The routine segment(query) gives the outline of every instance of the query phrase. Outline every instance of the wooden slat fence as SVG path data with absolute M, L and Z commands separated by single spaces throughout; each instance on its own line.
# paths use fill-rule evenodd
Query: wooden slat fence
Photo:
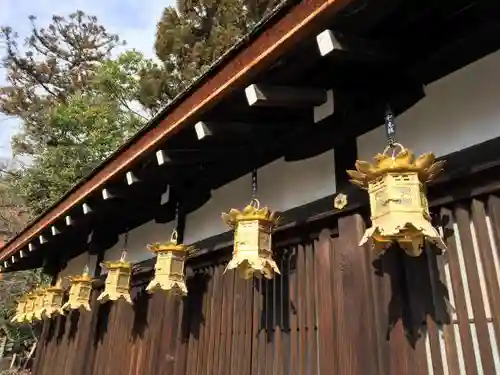
M 435 209 L 436 223 L 447 240 L 449 251 L 439 256 L 429 247 L 420 258 L 411 258 L 394 248 L 377 258 L 369 246 L 358 248 L 358 242 L 365 228 L 365 222 L 359 213 L 327 219 L 320 233 L 300 233 L 300 239 L 276 244 L 275 253 L 282 274 L 271 280 L 242 280 L 233 272 L 224 273 L 227 256 L 190 267 L 189 296 L 182 301 L 158 293 L 150 297 L 144 291 L 147 280 L 135 281 L 133 292 L 135 303 L 133 307 L 123 302 L 99 306 L 94 301 L 92 313 L 77 313 L 45 323 L 34 364 L 34 375 L 105 375 L 109 374 L 138 375 L 335 375 L 359 374 L 364 375 L 483 375 L 499 374 L 500 310 L 500 197 L 492 196 L 464 201 Z

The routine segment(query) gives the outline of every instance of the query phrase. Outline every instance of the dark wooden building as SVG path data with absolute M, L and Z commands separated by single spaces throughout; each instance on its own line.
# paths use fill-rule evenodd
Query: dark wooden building
M 41 267 L 54 276 L 76 275 L 88 264 L 95 277 L 91 312 L 77 312 L 45 322 L 33 367 L 34 375 L 163 375 L 291 375 L 411 375 L 500 374 L 500 261 L 500 37 L 500 2 L 483 0 L 423 1 L 383 0 L 306 0 L 285 2 L 132 139 L 64 197 L 0 250 L 3 272 Z M 434 221 L 447 243 L 448 251 L 440 255 L 427 250 L 416 259 L 392 250 L 377 258 L 370 246 L 357 246 L 369 221 L 368 195 L 349 183 L 345 170 L 353 167 L 356 159 L 368 160 L 385 147 L 384 114 L 388 105 L 396 112 L 396 139 L 418 153 L 431 151 L 448 162 L 443 173 L 429 188 L 429 201 Z M 252 197 L 251 171 L 258 171 L 258 196 L 262 203 L 280 212 L 282 220 L 273 237 L 273 250 L 282 273 L 271 280 L 242 280 L 233 272 L 222 273 L 231 255 L 232 235 L 221 221 L 219 213 L 246 205 Z M 161 293 L 149 295 L 143 291 L 151 277 L 154 260 L 145 246 L 168 239 L 176 224 L 184 242 L 198 249 L 187 263 L 189 296 L 181 299 Z M 133 307 L 124 302 L 100 304 L 95 300 L 103 286 L 99 262 L 118 258 L 127 236 L 128 258 L 134 262 L 132 285 Z M 348 205 L 340 210 L 334 208 L 334 198 L 341 193 L 347 195 Z M 178 221 L 174 216 L 179 202 Z

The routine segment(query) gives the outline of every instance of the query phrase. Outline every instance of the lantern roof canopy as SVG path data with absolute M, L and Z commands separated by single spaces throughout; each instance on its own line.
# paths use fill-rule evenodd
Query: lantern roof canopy
M 44 266 L 53 267 L 85 251 L 96 253 L 116 242 L 117 235 L 153 219 L 159 222 L 168 222 L 174 218 L 178 201 L 186 202 L 182 209 L 187 213 L 198 208 L 210 198 L 210 191 L 276 159 L 299 160 L 320 154 L 378 126 L 389 101 L 396 116 L 425 96 L 425 85 L 500 48 L 499 2 L 469 0 L 442 2 L 427 0 L 412 2 L 401 0 L 324 0 L 308 1 L 286 0 L 218 60 L 190 86 L 149 121 L 138 133 L 0 249 L 0 267 L 7 272 Z M 165 204 L 157 204 L 168 189 L 170 198 Z

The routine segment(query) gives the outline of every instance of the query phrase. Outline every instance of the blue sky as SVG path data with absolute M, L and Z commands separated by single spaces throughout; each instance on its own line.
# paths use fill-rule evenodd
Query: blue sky
M 0 0 L 0 25 L 8 25 L 13 27 L 22 37 L 27 35 L 30 25 L 28 15 L 36 15 L 38 25 L 45 25 L 49 23 L 53 14 L 66 15 L 78 9 L 98 17 L 100 23 L 104 25 L 109 31 L 118 34 L 128 42 L 126 48 L 135 48 L 151 58 L 154 54 L 153 47 L 157 22 L 162 13 L 164 7 L 173 4 L 172 0 L 148 0 L 142 1 L 134 0 L 14 0 Z M 0 115 L 0 157 L 7 157 L 11 156 L 10 139 L 19 127 L 19 121 Z M 0 85 L 5 84 L 5 71 L 0 68 Z

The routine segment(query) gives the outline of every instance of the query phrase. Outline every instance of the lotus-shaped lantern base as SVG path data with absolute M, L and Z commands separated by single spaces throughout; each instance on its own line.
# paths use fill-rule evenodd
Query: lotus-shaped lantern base
M 425 241 L 428 241 L 440 249 L 445 250 L 446 246 L 436 229 L 427 220 L 421 220 L 417 222 L 406 223 L 403 225 L 391 223 L 381 223 L 379 219 L 378 225 L 368 228 L 360 242 L 360 246 L 364 244 L 371 238 L 373 241 L 373 247 L 378 253 L 382 253 L 390 247 L 393 243 L 397 242 L 400 247 L 410 256 L 415 257 L 419 256 L 422 252 L 424 247 Z
M 225 271 L 233 269 L 236 269 L 241 277 L 248 280 L 254 276 L 258 276 L 262 275 L 268 279 L 272 279 L 275 273 L 280 274 L 279 269 L 274 260 L 270 259 L 249 259 L 246 257 L 240 259 L 234 255 L 231 260 L 228 264 Z
M 65 315 L 65 313 L 62 307 L 56 308 L 58 307 L 47 307 L 45 308 L 44 308 L 41 314 L 43 319 L 43 317 L 45 317 L 49 319 L 51 319 L 57 316 L 61 315 Z
M 67 301 L 61 308 L 61 310 L 65 311 L 66 310 L 80 310 L 91 311 L 91 308 L 89 302 L 85 302 Z
M 18 314 L 15 314 L 10 321 L 13 323 L 23 323 L 26 319 L 26 314 L 22 313 Z
M 154 278 L 148 285 L 146 289 L 147 292 L 152 293 L 161 290 L 170 292 L 176 295 L 180 295 L 185 296 L 188 292 L 186 285 L 184 281 L 178 281 L 166 279 L 167 280 L 161 280 L 158 278 Z
M 132 304 L 132 300 L 130 295 L 128 291 L 124 292 L 110 291 L 106 291 L 106 290 L 101 293 L 97 299 L 100 303 L 105 303 L 109 301 L 116 301 L 120 299 L 122 299 L 131 304 Z
M 131 263 L 124 260 L 122 254 L 122 258 L 118 261 L 112 261 L 101 263 L 102 266 L 108 269 L 108 273 L 106 278 L 104 291 L 98 296 L 97 300 L 102 303 L 105 303 L 109 301 L 115 301 L 122 299 L 132 305 L 132 300 L 129 292 L 131 272 L 132 267 Z

